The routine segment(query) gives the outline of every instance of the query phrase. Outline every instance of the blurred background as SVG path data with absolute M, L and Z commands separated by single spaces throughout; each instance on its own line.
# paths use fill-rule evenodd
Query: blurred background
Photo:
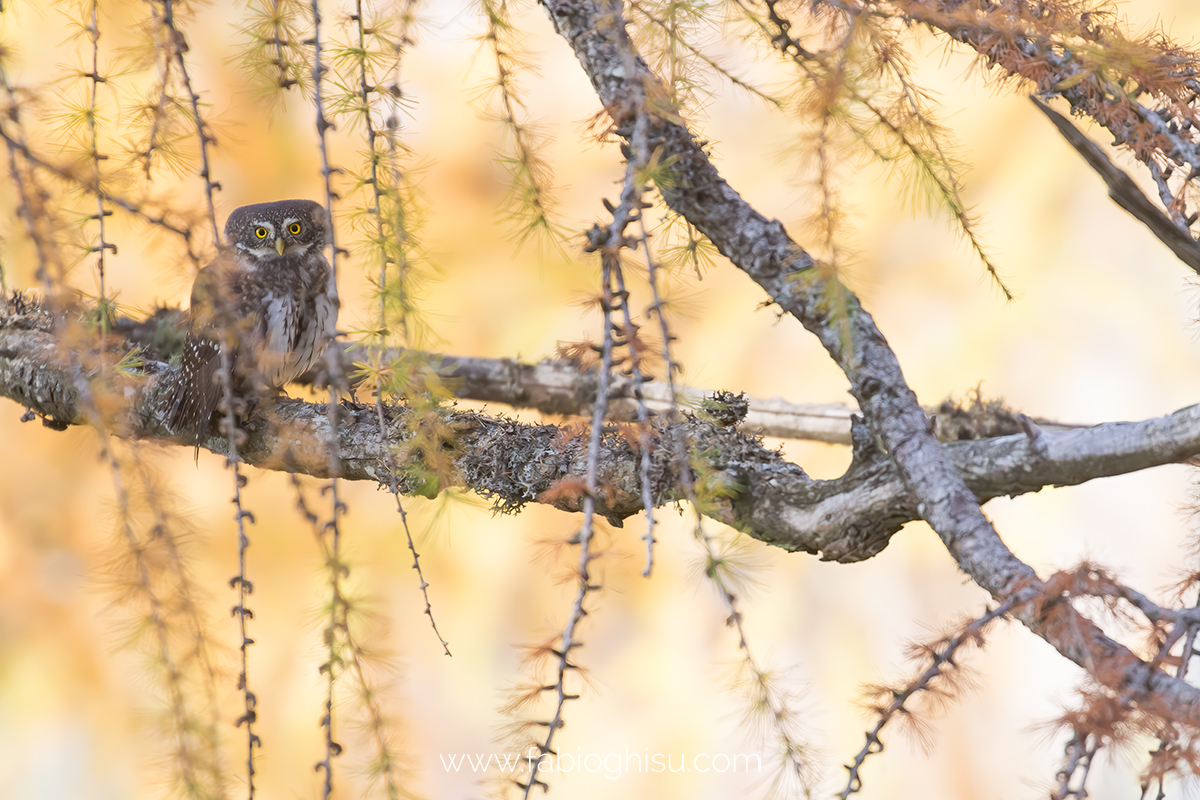
M 843 274 L 896 350 L 911 385 L 926 405 L 979 389 L 1028 414 L 1080 424 L 1163 415 L 1200 399 L 1195 277 L 1137 222 L 1109 202 L 1102 184 L 1023 94 L 993 81 L 963 53 L 914 30 L 915 75 L 932 94 L 968 171 L 966 198 L 1016 300 L 1006 304 L 966 245 L 938 213 L 906 208 L 885 168 L 859 161 L 839 175 L 852 257 Z M 20 423 L 21 407 L 0 403 L 0 798 L 149 798 L 170 792 L 165 744 L 157 732 L 163 692 L 145 651 L 127 644 L 131 616 L 106 576 L 120 552 L 112 478 L 95 432 Z M 512 18 L 538 68 L 520 74 L 525 119 L 541 123 L 567 241 L 563 249 L 516 244 L 504 216 L 503 130 L 484 113 L 496 63 L 476 39 L 485 27 L 474 4 L 453 2 L 418 6 L 418 38 L 402 65 L 409 116 L 402 122 L 426 201 L 420 305 L 441 353 L 538 360 L 564 342 L 599 337 L 599 319 L 586 301 L 598 290 L 598 260 L 581 254 L 581 233 L 606 216 L 600 198 L 616 199 L 623 170 L 616 145 L 596 143 L 587 125 L 600 106 L 576 60 L 537 6 L 522 3 Z M 557 561 L 549 544 L 572 536 L 581 518 L 534 505 L 516 517 L 496 516 L 479 498 L 405 499 L 438 624 L 455 655 L 448 659 L 428 625 L 395 505 L 376 485 L 347 484 L 345 538 L 355 587 L 378 622 L 369 642 L 387 658 L 387 708 L 397 727 L 411 792 L 433 799 L 487 795 L 487 775 L 445 768 L 446 757 L 505 752 L 503 706 L 528 675 L 520 650 L 560 631 L 574 597 L 569 547 Z M 563 773 L 545 775 L 557 797 L 757 797 L 770 787 L 770 744 L 742 723 L 749 709 L 734 679 L 741 655 L 719 598 L 703 577 L 689 513 L 663 507 L 654 577 L 642 578 L 642 519 L 603 533 L 609 548 L 598 564 L 604 586 L 580 632 L 589 681 L 555 742 L 561 753 L 592 754 L 765 754 L 763 772 Z M 747 541 L 754 582 L 739 598 L 753 652 L 794 704 L 803 736 L 815 750 L 821 794 L 837 791 L 873 720 L 860 704 L 863 684 L 904 681 L 915 671 L 905 649 L 985 610 L 989 597 L 965 578 L 928 527 L 914 522 L 865 564 L 837 565 Z M 1065 740 L 1050 723 L 1075 701 L 1084 674 L 1023 628 L 1001 624 L 968 659 L 978 686 L 938 718 L 926 744 L 891 730 L 886 752 L 866 762 L 863 796 L 883 800 L 1041 797 L 1054 782 Z M 253 602 L 251 680 L 259 699 L 261 798 L 318 798 L 323 692 L 321 630 L 326 583 L 320 554 L 286 475 L 251 471 L 243 502 L 260 520 L 249 532 Z M 984 508 L 1010 547 L 1044 576 L 1092 558 L 1158 601 L 1194 562 L 1191 474 L 1175 466 L 989 504 Z M 300 97 L 269 103 L 238 64 L 246 9 L 215 1 L 185 20 L 189 66 L 215 130 L 219 221 L 238 205 L 292 197 L 323 198 L 311 107 Z M 761 290 L 720 258 L 700 276 L 679 271 L 671 280 L 677 355 L 689 385 L 803 402 L 846 402 L 846 379 L 799 324 L 763 308 Z M 189 527 L 187 558 L 223 653 L 223 750 L 234 769 L 241 752 L 229 578 L 237 570 L 230 474 L 212 453 L 145 446 Z M 711 143 L 722 175 L 758 209 L 798 233 L 815 200 L 799 156 L 804 127 L 725 83 L 712 81 L 713 91 L 690 120 Z M 91 48 L 69 37 L 80 7 L 16 2 L 0 15 L 11 81 L 39 90 L 24 115 L 55 158 L 63 106 L 78 101 L 86 83 L 77 74 Z M 108 284 L 130 310 L 186 303 L 194 268 L 176 243 L 118 214 L 112 218 Z M 1200 8 L 1185 0 L 1145 0 L 1122 8 L 1135 32 L 1160 26 L 1184 44 L 1200 33 Z M 9 288 L 35 287 L 34 260 L 6 190 L 0 193 L 2 259 Z M 1134 797 L 1144 753 L 1137 747 L 1104 756 L 1088 783 L 1092 798 Z M 341 270 L 342 330 L 369 325 L 372 264 L 352 258 Z M 738 77 L 778 90 L 788 73 L 731 37 L 710 47 Z M 338 796 L 367 796 L 372 785 L 346 698 Z M 135 45 L 144 7 L 128 2 L 102 12 L 102 64 Z M 850 461 L 847 447 L 767 440 L 815 477 L 836 477 Z M 190 159 L 163 184 L 179 208 L 203 199 Z M 107 123 L 150 82 L 115 68 Z M 340 124 L 331 158 L 335 164 L 358 164 L 362 133 Z M 325 24 L 343 41 L 348 11 L 330 3 Z M 74 287 L 96 293 L 90 260 L 68 276 Z M 483 410 L 536 422 L 538 415 L 495 407 Z M 309 504 L 320 505 L 319 483 L 304 480 Z M 731 541 L 736 535 L 707 520 L 708 532 Z M 342 242 L 354 236 L 341 216 Z

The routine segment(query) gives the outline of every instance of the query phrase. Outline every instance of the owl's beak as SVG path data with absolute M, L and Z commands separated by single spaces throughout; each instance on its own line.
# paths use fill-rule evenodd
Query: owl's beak
M 277 237 L 274 242 L 274 246 L 278 253 L 282 256 L 284 252 L 285 246 L 284 240 L 280 237 Z

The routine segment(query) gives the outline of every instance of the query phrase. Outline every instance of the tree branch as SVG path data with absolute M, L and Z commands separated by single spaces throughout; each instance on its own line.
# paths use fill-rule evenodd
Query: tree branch
M 568 361 L 546 360 L 533 364 L 523 363 L 514 359 L 495 359 L 455 356 L 432 356 L 441 375 L 448 380 L 455 396 L 488 402 L 498 402 L 516 408 L 531 408 L 546 414 L 585 416 L 596 393 L 598 375 L 594 369 L 583 368 Z M 856 409 L 842 404 L 791 403 L 777 397 L 767 399 L 748 397 L 749 410 L 741 425 L 744 429 L 768 436 L 843 444 L 850 444 L 850 419 Z M 634 378 L 614 374 L 606 419 L 615 422 L 629 422 L 637 419 L 637 395 Z M 665 383 L 647 380 L 639 387 L 646 406 L 652 414 L 665 414 L 671 407 L 670 389 Z M 713 392 L 703 389 L 689 388 L 676 390 L 683 404 L 694 407 Z
M 1116 143 L 1128 146 L 1140 160 L 1163 159 L 1189 167 L 1188 176 L 1200 175 L 1200 144 L 1196 136 L 1196 109 L 1192 104 L 1200 87 L 1196 71 L 1197 55 L 1155 35 L 1130 39 L 1115 26 L 1102 21 L 1103 15 L 1069 2 L 1040 14 L 988 0 L 889 0 L 888 4 L 905 23 L 919 22 L 976 50 L 988 65 L 1032 82 L 1041 96 L 1061 95 L 1076 113 L 1089 116 L 1112 133 Z
M 1184 263 L 1200 274 L 1200 244 L 1195 241 L 1185 227 L 1180 227 L 1147 197 L 1128 174 L 1115 165 L 1103 150 L 1088 138 L 1067 118 L 1031 95 L 1031 100 L 1051 121 L 1067 141 L 1105 182 L 1110 198 L 1119 206 L 1140 221 Z
M 387 348 L 381 354 L 382 363 L 393 363 L 413 355 L 434 370 L 450 391 L 459 398 L 502 404 L 519 409 L 533 409 L 548 415 L 587 416 L 597 391 L 598 377 L 595 367 L 582 366 L 567 358 L 552 358 L 529 364 L 516 359 L 461 356 Z M 852 404 L 790 402 L 777 396 L 769 398 L 746 396 L 748 410 L 740 425 L 743 430 L 764 436 L 851 445 L 851 417 L 860 410 Z M 960 404 L 949 399 L 925 409 L 928 415 L 937 417 L 937 436 L 944 441 L 993 437 L 1021 432 L 1020 415 L 995 400 L 987 401 L 979 393 Z M 165 307 L 142 321 L 119 317 L 112 322 L 112 330 L 156 358 L 167 361 L 169 354 L 161 351 L 161 339 L 173 339 L 183 312 Z M 605 419 L 614 422 L 631 422 L 637 420 L 637 382 L 630 376 L 614 375 Z M 665 414 L 671 407 L 671 393 L 668 384 L 644 379 L 639 391 L 651 415 Z M 361 368 L 361 351 L 350 345 L 338 344 L 341 374 L 351 376 Z M 677 399 L 687 408 L 697 408 L 714 390 L 676 387 Z M 1076 429 L 1083 426 L 1036 418 L 1035 423 L 1046 430 Z M 322 383 L 321 365 L 296 379 L 302 386 Z
M 1152 668 L 1107 636 L 1060 595 L 1046 601 L 1045 586 L 1034 570 L 1011 553 L 986 517 L 949 456 L 949 450 L 938 443 L 913 391 L 907 386 L 895 354 L 856 297 L 842 288 L 843 303 L 830 303 L 833 276 L 822 275 L 811 256 L 790 239 L 781 223 L 765 218 L 741 198 L 720 175 L 685 126 L 660 113 L 651 124 L 651 143 L 662 148 L 663 165 L 670 165 L 673 180 L 658 187 L 665 202 L 711 240 L 718 250 L 763 288 L 774 301 L 816 335 L 846 374 L 871 430 L 886 449 L 921 517 L 935 530 L 960 567 L 979 585 L 1001 600 L 1016 599 L 1015 616 L 1102 683 L 1173 710 L 1192 725 L 1200 726 L 1200 690 Z M 638 113 L 637 97 L 667 97 L 667 92 L 639 57 L 632 75 L 614 33 L 624 20 L 590 0 L 543 0 L 557 31 L 570 43 L 619 133 L 627 136 Z
M 858 561 L 879 553 L 904 524 L 918 518 L 918 507 L 892 460 L 879 450 L 860 419 L 856 424 L 853 462 L 843 477 L 819 482 L 750 435 L 693 418 L 670 424 L 660 418 L 651 423 L 658 443 L 678 434 L 689 440 L 707 515 L 786 550 L 820 553 L 825 560 Z M 1200 405 L 1161 418 L 1134 423 L 1110 423 L 1086 429 L 1047 432 L 1027 423 L 1028 433 L 953 443 L 946 448 L 953 465 L 979 500 L 1037 491 L 1048 485 L 1074 485 L 1093 479 L 1183 461 L 1200 453 Z M 79 365 L 116 363 L 119 358 L 92 359 L 76 345 L 65 360 L 51 316 L 20 296 L 0 306 L 0 393 L 46 418 L 53 428 L 86 423 L 81 388 L 102 397 L 115 435 L 181 444 L 181 439 L 163 427 L 155 406 L 158 383 L 166 374 L 137 375 Z M 492 499 L 499 511 L 514 512 L 532 501 L 569 511 L 579 511 L 586 450 L 584 431 L 549 425 L 532 425 L 480 414 L 444 411 L 431 423 L 441 426 L 453 463 L 452 483 Z M 248 436 L 238 452 L 246 463 L 263 469 L 292 471 L 326 479 L 329 473 L 327 405 L 282 398 L 253 409 L 240 429 Z M 618 429 L 606 432 L 600 463 L 599 512 L 617 522 L 643 510 L 639 439 Z M 374 405 L 346 404 L 341 408 L 337 443 L 344 478 L 388 483 L 385 450 Z M 432 491 L 417 481 L 404 478 L 419 473 L 427 456 L 410 445 L 416 426 L 432 422 L 410 408 L 391 406 L 386 413 L 387 443 L 400 467 L 399 488 L 407 493 Z M 666 447 L 656 446 L 651 455 L 651 494 L 658 506 L 679 500 L 678 471 Z M 200 446 L 218 454 L 226 454 L 226 439 L 212 434 Z

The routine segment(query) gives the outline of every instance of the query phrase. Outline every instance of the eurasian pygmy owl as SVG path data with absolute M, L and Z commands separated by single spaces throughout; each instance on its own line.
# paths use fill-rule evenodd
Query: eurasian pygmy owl
M 199 271 L 192 288 L 189 324 L 180 369 L 168 388 L 164 408 L 164 421 L 175 432 L 192 435 L 198 447 L 223 396 L 221 373 L 223 347 L 230 350 L 234 393 L 239 396 L 271 394 L 312 367 L 325 352 L 338 310 L 329 292 L 330 267 L 324 255 L 328 222 L 325 207 L 308 200 L 287 200 L 239 207 L 230 214 L 225 227 L 226 246 L 213 262 Z

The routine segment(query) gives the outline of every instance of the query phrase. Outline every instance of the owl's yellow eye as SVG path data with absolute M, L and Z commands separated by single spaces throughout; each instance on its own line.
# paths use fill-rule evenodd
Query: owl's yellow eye
M 256 237 L 259 239 L 265 239 L 269 234 L 268 228 L 261 226 L 256 227 L 254 232 Z
M 300 223 L 294 221 L 289 227 L 289 232 L 294 235 L 298 235 L 301 231 L 302 228 Z

